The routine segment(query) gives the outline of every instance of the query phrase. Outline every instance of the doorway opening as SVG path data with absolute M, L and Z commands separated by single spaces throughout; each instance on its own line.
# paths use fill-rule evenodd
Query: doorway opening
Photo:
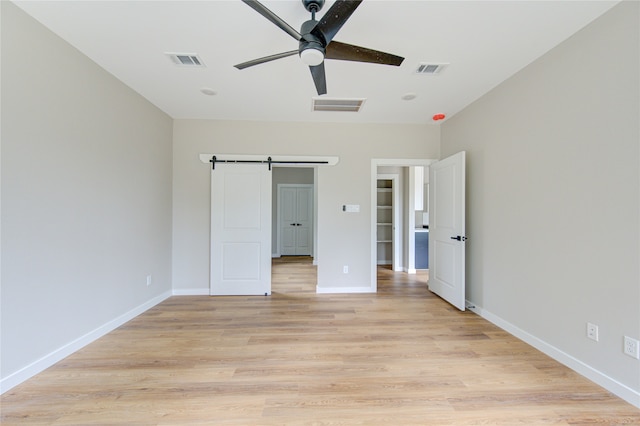
M 402 262 L 401 253 L 402 237 L 401 202 L 400 204 L 402 185 L 401 174 L 398 170 L 394 170 L 399 173 L 381 173 L 377 175 L 376 192 L 376 262 L 378 266 L 387 266 L 394 271 L 402 271 Z
M 386 269 L 388 273 L 424 274 L 426 268 L 418 257 L 425 256 L 424 245 L 419 245 L 416 253 L 416 234 L 420 232 L 418 240 L 422 240 L 422 233 L 429 232 L 422 226 L 428 226 L 428 204 L 425 204 L 425 195 L 428 191 L 427 177 L 429 165 L 437 160 L 423 159 L 373 159 L 371 166 L 371 225 L 371 289 L 378 291 L 378 279 L 380 272 L 377 268 Z M 390 185 L 391 189 L 383 188 Z
M 317 167 L 285 167 L 273 167 L 272 183 L 272 273 L 274 286 L 273 290 L 280 293 L 293 293 L 297 292 L 315 290 L 317 279 L 316 264 L 317 236 L 317 193 L 316 189 L 317 175 Z M 285 280 L 279 275 L 285 272 L 291 275 L 289 279 Z M 299 280 L 295 278 L 302 274 L 305 280 Z M 309 275 L 314 275 L 312 280 Z

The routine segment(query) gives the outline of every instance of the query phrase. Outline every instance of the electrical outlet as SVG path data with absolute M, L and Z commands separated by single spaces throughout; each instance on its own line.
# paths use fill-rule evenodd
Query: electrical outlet
M 152 281 L 152 275 L 147 275 L 146 280 L 146 285 L 149 286 L 151 285 Z
M 588 338 L 597 342 L 599 339 L 598 326 L 594 324 L 590 323 L 587 323 L 586 331 L 587 335 Z
M 640 359 L 640 342 L 637 340 L 627 336 L 624 336 L 624 353 L 636 359 Z
M 343 268 L 343 272 L 344 274 L 348 274 L 349 273 L 349 269 L 348 265 L 344 265 Z

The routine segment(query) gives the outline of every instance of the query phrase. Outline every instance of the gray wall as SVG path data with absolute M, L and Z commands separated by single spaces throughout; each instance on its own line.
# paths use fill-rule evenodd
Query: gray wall
M 624 2 L 443 124 L 441 145 L 443 157 L 465 149 L 468 155 L 467 198 L 467 298 L 490 314 L 541 340 L 636 392 L 640 391 L 640 362 L 622 353 L 623 335 L 640 338 L 639 214 L 640 198 L 639 102 L 640 88 L 639 2 Z M 587 321 L 599 325 L 600 339 L 599 343 L 586 339 L 585 328 Z
M 318 287 L 369 288 L 371 283 L 371 158 L 438 158 L 440 131 L 437 125 L 342 124 L 242 122 L 207 120 L 175 120 L 173 162 L 174 181 L 173 230 L 173 287 L 178 292 L 206 292 L 209 284 L 210 166 L 199 161 L 199 153 L 339 156 L 338 165 L 319 167 L 316 184 L 318 204 L 317 230 Z M 342 204 L 360 204 L 360 213 L 348 214 L 341 211 Z M 349 265 L 349 274 L 342 274 L 343 265 Z
M 2 102 L 1 106 L 2 242 L 1 356 L 2 380 L 23 370 L 34 362 L 92 332 L 126 313 L 171 290 L 171 154 L 172 120 L 166 115 L 9 2 L 3 1 L 1 5 Z M 152 285 L 147 287 L 145 277 L 152 274 Z

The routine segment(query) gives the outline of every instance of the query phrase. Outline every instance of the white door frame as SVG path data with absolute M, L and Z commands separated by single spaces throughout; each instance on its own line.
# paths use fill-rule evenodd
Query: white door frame
M 314 257 L 315 249 L 315 221 L 315 183 L 313 184 L 277 184 L 277 229 L 276 228 L 277 238 L 276 242 L 277 246 L 277 257 L 281 257 L 282 254 L 281 245 L 281 188 L 287 187 L 290 188 L 311 188 L 312 194 L 312 210 L 311 237 L 312 239 L 311 256 Z
M 421 166 L 427 167 L 432 163 L 439 160 L 431 159 L 371 159 L 370 181 L 371 195 L 371 204 L 370 208 L 371 216 L 370 220 L 371 226 L 371 238 L 370 271 L 371 279 L 370 286 L 373 292 L 377 292 L 377 245 L 376 241 L 377 229 L 377 179 L 379 166 L 396 166 L 400 167 Z M 403 237 L 407 239 L 410 238 L 408 234 L 414 230 L 408 228 L 406 233 L 403 233 Z M 409 217 L 416 216 L 409 213 Z M 414 255 L 412 253 L 407 255 Z

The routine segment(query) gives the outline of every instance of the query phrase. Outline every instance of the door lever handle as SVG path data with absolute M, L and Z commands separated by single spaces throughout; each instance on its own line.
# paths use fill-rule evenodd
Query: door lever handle
M 459 241 L 466 241 L 467 237 L 465 236 L 461 236 L 457 235 L 459 236 L 454 236 L 450 237 L 451 239 Z

